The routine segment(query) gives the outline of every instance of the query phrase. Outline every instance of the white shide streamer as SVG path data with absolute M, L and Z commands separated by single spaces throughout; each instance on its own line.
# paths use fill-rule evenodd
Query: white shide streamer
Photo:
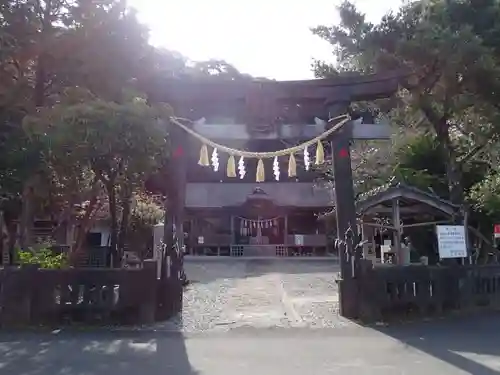
M 241 179 L 245 178 L 246 172 L 244 161 L 244 158 L 242 157 L 241 156 L 238 162 L 238 170 L 240 178 Z
M 212 154 L 211 159 L 213 168 L 215 172 L 217 172 L 219 168 L 219 162 L 218 153 L 216 148 L 214 148 Z
M 306 148 L 305 146 L 304 153 L 304 166 L 306 171 L 308 171 L 310 168 L 310 157 L 307 146 Z
M 273 168 L 274 176 L 276 181 L 279 181 L 280 177 L 280 171 L 278 157 L 275 157 L 273 163 Z

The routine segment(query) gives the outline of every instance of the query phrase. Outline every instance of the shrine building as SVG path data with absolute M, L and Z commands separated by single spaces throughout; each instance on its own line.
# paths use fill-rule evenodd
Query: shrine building
M 323 256 L 331 252 L 333 239 L 328 238 L 335 230 L 317 219 L 318 215 L 332 209 L 335 204 L 334 190 L 317 182 L 318 174 L 315 170 L 316 143 L 294 154 L 294 171 L 290 170 L 292 162 L 288 156 L 264 159 L 235 157 L 212 147 L 208 147 L 209 166 L 200 166 L 200 139 L 187 134 L 182 144 L 182 152 L 185 159 L 182 176 L 177 178 L 184 184 L 182 200 L 182 220 L 185 246 L 189 254 L 223 256 L 279 256 L 310 255 Z M 319 136 L 330 128 L 329 118 L 347 113 L 351 102 L 384 97 L 396 90 L 398 80 L 392 75 L 361 76 L 303 81 L 257 81 L 253 80 L 231 81 L 174 79 L 156 84 L 151 95 L 158 101 L 169 103 L 174 109 L 176 117 L 190 120 L 184 123 L 194 132 L 214 142 L 232 149 L 256 152 L 269 152 L 290 148 Z M 352 139 L 386 139 L 391 130 L 368 116 L 351 121 Z M 330 139 L 322 139 L 321 144 L 326 159 L 331 158 L 332 150 Z M 236 174 L 228 178 L 230 163 Z

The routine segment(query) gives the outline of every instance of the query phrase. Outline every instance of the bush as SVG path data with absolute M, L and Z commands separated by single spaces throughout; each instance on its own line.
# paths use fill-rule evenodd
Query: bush
M 41 268 L 50 269 L 59 269 L 63 268 L 67 266 L 67 257 L 65 253 L 55 254 L 50 248 L 46 248 L 36 249 L 30 248 L 27 250 L 22 250 L 18 251 L 19 263 L 20 265 L 33 264 L 38 264 Z

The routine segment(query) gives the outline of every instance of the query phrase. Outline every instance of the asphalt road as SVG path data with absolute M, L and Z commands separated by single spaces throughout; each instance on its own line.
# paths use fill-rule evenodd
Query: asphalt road
M 0 374 L 27 375 L 101 375 L 106 374 L 139 375 L 230 375 L 279 374 L 296 375 L 333 374 L 464 374 L 485 375 L 500 374 L 500 316 L 494 315 L 452 319 L 387 327 L 366 328 L 344 320 L 337 313 L 336 287 L 333 278 L 336 271 L 335 264 L 322 262 L 288 262 L 276 264 L 268 261 L 189 263 L 187 269 L 189 277 L 196 281 L 186 293 L 184 315 L 178 320 L 153 326 L 117 331 L 72 332 L 63 330 L 50 333 L 0 333 Z

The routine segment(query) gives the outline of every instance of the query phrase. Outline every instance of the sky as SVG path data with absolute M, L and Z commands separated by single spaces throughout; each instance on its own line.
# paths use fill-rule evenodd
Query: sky
M 341 0 L 129 0 L 129 4 L 138 10 L 140 20 L 150 28 L 152 44 L 174 50 L 195 61 L 213 59 L 225 60 L 243 73 L 280 80 L 297 80 L 314 78 L 311 69 L 312 58 L 328 61 L 332 60 L 331 45 L 310 33 L 310 28 L 319 25 L 332 25 L 338 23 L 339 19 L 335 7 Z M 387 11 L 397 8 L 401 0 L 354 0 L 356 4 L 367 16 L 370 21 L 377 22 Z

